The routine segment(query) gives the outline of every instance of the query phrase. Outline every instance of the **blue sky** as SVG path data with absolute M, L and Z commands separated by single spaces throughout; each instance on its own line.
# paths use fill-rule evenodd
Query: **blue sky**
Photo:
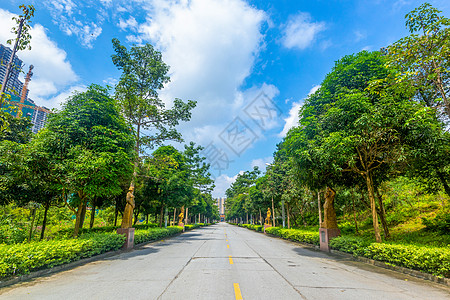
M 171 81 L 159 95 L 169 107 L 174 98 L 191 99 L 198 102 L 191 122 L 178 126 L 186 142 L 193 141 L 206 147 L 205 154 L 212 164 L 217 187 L 213 196 L 223 196 L 225 190 L 240 171 L 249 170 L 255 165 L 265 168 L 265 163 L 270 163 L 273 152 L 287 130 L 296 124 L 298 110 L 306 96 L 315 90 L 336 61 L 343 56 L 364 50 L 377 50 L 408 34 L 404 24 L 404 15 L 424 2 L 413 0 L 342 0 L 276 1 L 254 0 L 126 0 L 48 0 L 30 1 L 2 0 L 0 6 L 0 44 L 12 37 L 9 30 L 13 25 L 10 17 L 20 12 L 18 6 L 23 3 L 34 5 L 36 9 L 32 32 L 32 51 L 19 51 L 19 57 L 25 61 L 25 71 L 31 63 L 35 66 L 34 75 L 30 84 L 30 96 L 38 105 L 56 108 L 75 90 L 82 91 L 91 83 L 115 85 L 120 75 L 111 62 L 112 48 L 111 39 L 116 37 L 126 45 L 150 43 L 162 52 L 164 61 L 171 66 L 170 73 Z M 449 16 L 450 0 L 435 0 L 429 2 Z

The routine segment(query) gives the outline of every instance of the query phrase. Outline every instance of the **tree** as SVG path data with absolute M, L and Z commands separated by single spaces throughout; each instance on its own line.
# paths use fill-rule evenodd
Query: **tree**
M 12 32 L 16 34 L 16 38 L 7 41 L 7 43 L 11 45 L 14 40 L 14 44 L 11 56 L 6 68 L 5 76 L 0 90 L 0 108 L 2 108 L 4 100 L 7 83 L 9 79 L 11 70 L 13 66 L 14 57 L 17 51 L 27 49 L 25 48 L 31 49 L 30 43 L 31 35 L 29 34 L 31 19 L 34 15 L 35 9 L 33 5 L 20 5 L 19 8 L 21 8 L 23 13 L 18 17 L 20 18 L 13 17 L 17 24 L 17 27 L 12 28 Z M 22 66 L 14 66 L 19 68 Z
M 383 50 L 388 59 L 387 65 L 396 69 L 395 77 L 389 80 L 401 85 L 403 88 L 412 89 L 416 97 L 428 106 L 440 108 L 450 118 L 450 19 L 442 16 L 442 12 L 432 6 L 427 2 L 405 15 L 406 25 L 412 35 L 403 38 Z
M 48 150 L 47 155 L 56 161 L 56 165 L 61 171 L 60 190 L 66 200 L 68 206 L 76 214 L 76 222 L 73 236 L 77 236 L 84 217 L 83 212 L 89 200 L 107 195 L 116 195 L 122 193 L 121 181 L 130 178 L 132 167 L 130 160 L 133 154 L 131 129 L 126 123 L 115 104 L 114 100 L 108 96 L 107 90 L 97 85 L 91 85 L 86 92 L 73 94 L 63 106 L 62 111 L 51 116 L 45 129 L 37 135 L 36 140 L 42 139 L 42 148 Z
M 196 102 L 190 100 L 186 103 L 178 99 L 174 99 L 173 109 L 166 109 L 164 103 L 158 97 L 158 91 L 170 80 L 167 75 L 169 68 L 163 61 L 161 53 L 155 50 L 152 45 L 148 44 L 141 46 L 134 46 L 128 51 L 125 46 L 121 45 L 118 39 L 113 39 L 112 41 L 115 54 L 111 56 L 114 64 L 122 73 L 120 80 L 116 87 L 116 91 L 115 96 L 119 103 L 122 112 L 128 122 L 134 126 L 135 151 L 138 155 L 133 159 L 134 165 L 134 171 L 130 186 L 134 187 L 138 172 L 140 161 L 140 155 L 144 153 L 147 148 L 152 148 L 156 145 L 160 145 L 164 141 L 168 140 L 181 141 L 181 136 L 174 127 L 181 121 L 189 121 L 191 116 L 191 110 L 196 106 Z

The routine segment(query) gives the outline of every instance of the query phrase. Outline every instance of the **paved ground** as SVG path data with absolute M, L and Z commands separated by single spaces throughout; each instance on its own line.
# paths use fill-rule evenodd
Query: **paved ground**
M 318 299 L 324 300 L 344 299 L 450 299 L 450 289 L 443 286 L 384 269 L 307 249 L 294 243 L 270 237 L 245 229 L 225 224 L 219 224 L 209 227 L 195 230 L 167 240 L 148 245 L 141 249 L 92 263 L 70 270 L 0 290 L 0 298 L 9 299 L 171 299 Z

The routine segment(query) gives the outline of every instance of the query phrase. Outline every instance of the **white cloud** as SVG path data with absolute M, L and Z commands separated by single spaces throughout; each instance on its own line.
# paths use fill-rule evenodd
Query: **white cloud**
M 316 85 L 312 87 L 308 93 L 308 97 L 309 96 L 315 93 L 321 86 L 322 85 Z
M 260 170 L 264 172 L 266 170 L 267 164 L 271 164 L 273 161 L 273 157 L 270 156 L 270 157 L 263 158 L 252 160 L 251 165 L 252 169 L 255 166 L 257 166 Z
M 41 24 L 37 24 L 32 27 L 30 33 L 32 37 L 31 41 L 32 51 L 24 50 L 17 53 L 18 57 L 23 60 L 25 65 L 24 70 L 26 74 L 30 65 L 34 65 L 33 76 L 29 84 L 29 97 L 34 100 L 38 105 L 51 106 L 45 99 L 53 96 L 62 88 L 77 81 L 78 77 L 73 70 L 71 65 L 68 61 L 66 52 L 58 47 L 56 43 L 49 39 L 46 33 L 46 29 Z M 11 28 L 15 24 L 11 19 L 14 15 L 7 11 L 0 9 L 0 28 Z M 0 32 L 0 43 L 6 44 L 5 41 L 14 37 L 7 29 Z
M 281 133 L 279 133 L 279 137 L 285 137 L 289 130 L 295 126 L 297 126 L 299 121 L 299 116 L 298 114 L 302 104 L 301 102 L 294 102 L 289 112 L 289 116 L 288 117 L 284 119 L 285 123 L 284 127 Z
M 213 198 L 218 198 L 225 197 L 225 192 L 237 178 L 238 174 L 235 174 L 237 175 L 231 177 L 226 175 L 227 174 L 222 174 L 222 175 L 216 178 L 214 191 L 212 192 Z M 243 171 L 239 172 L 242 173 Z
M 171 67 L 170 71 L 171 81 L 161 93 L 161 98 L 170 106 L 172 100 L 177 97 L 185 100 L 189 99 L 196 100 L 198 104 L 188 125 L 182 125 L 181 130 L 186 140 L 193 140 L 200 141 L 217 136 L 234 117 L 238 109 L 236 107 L 244 93 L 239 89 L 245 78 L 251 74 L 254 63 L 263 43 L 261 28 L 267 17 L 263 11 L 258 10 L 241 0 L 224 0 L 160 1 L 149 2 L 144 8 L 150 13 L 147 21 L 139 26 L 138 30 L 139 34 L 135 37 L 127 36 L 127 40 L 137 42 L 142 41 L 151 43 L 159 46 L 162 52 L 164 61 Z
M 366 39 L 367 35 L 365 31 L 357 30 L 355 30 L 354 33 L 355 36 L 354 41 L 357 42 L 361 41 L 362 40 Z
M 96 20 L 89 20 L 84 12 L 84 8 L 82 4 L 77 4 L 71 0 L 48 0 L 44 2 L 51 15 L 55 25 L 59 26 L 60 30 L 69 36 L 73 35 L 77 37 L 83 47 L 92 48 L 94 42 L 102 32 L 101 26 L 105 16 L 105 12 L 98 6 L 98 12 L 96 16 Z M 109 6 L 111 1 L 103 0 L 102 5 Z
M 285 137 L 290 129 L 298 125 L 299 121 L 299 112 L 302 106 L 303 102 L 304 101 L 299 101 L 293 103 L 291 108 L 289 112 L 289 116 L 288 117 L 284 119 L 285 123 L 283 130 L 279 133 L 278 137 Z M 309 96 L 315 93 L 320 87 L 320 85 L 314 85 L 310 90 L 308 94 L 308 96 Z
M 75 86 L 72 86 L 47 100 L 42 105 L 48 108 L 54 108 L 59 109 L 61 108 L 61 104 L 64 102 L 71 96 L 76 92 L 83 92 L 87 90 L 87 87 L 83 85 L 79 85 Z
M 282 42 L 285 47 L 290 49 L 295 48 L 302 50 L 310 46 L 315 40 L 318 34 L 326 29 L 326 24 L 323 22 L 313 22 L 309 13 L 302 12 L 294 16 L 291 16 L 288 21 L 283 27 L 283 38 Z
M 138 26 L 136 19 L 132 16 L 127 20 L 120 19 L 119 22 L 118 26 L 123 30 L 131 29 L 132 30 L 136 30 Z

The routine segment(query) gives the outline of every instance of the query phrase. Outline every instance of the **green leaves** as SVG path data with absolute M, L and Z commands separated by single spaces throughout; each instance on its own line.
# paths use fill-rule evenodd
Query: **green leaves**
M 84 235 L 78 239 L 70 239 L 46 241 L 26 243 L 10 245 L 0 245 L 0 278 L 4 279 L 9 277 L 27 274 L 35 270 L 48 268 L 84 258 L 100 254 L 109 251 L 118 250 L 124 243 L 125 237 L 114 233 L 105 233 L 101 234 L 94 234 Z

